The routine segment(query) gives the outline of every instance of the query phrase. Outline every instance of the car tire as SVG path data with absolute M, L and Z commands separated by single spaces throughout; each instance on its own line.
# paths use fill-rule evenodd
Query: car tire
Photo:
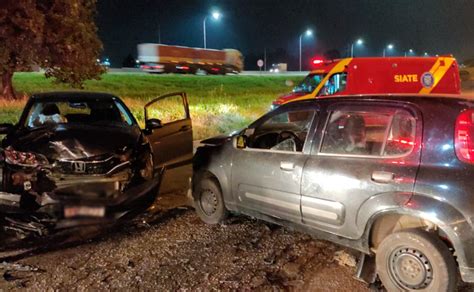
M 216 224 L 220 223 L 226 219 L 228 212 L 225 206 L 223 197 L 221 189 L 216 179 L 209 177 L 203 177 L 197 184 L 194 189 L 193 195 L 195 208 L 197 213 L 201 220 L 208 224 Z
M 376 267 L 377 273 L 384 287 L 389 291 L 455 291 L 457 286 L 457 278 L 458 274 L 455 261 L 453 256 L 446 245 L 436 236 L 421 230 L 414 229 L 393 233 L 386 237 L 378 247 L 376 255 Z

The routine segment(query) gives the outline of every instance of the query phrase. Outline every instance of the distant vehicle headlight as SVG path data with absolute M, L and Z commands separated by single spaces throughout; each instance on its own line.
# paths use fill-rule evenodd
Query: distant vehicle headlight
M 22 152 L 14 150 L 10 145 L 4 151 L 5 157 L 5 161 L 9 164 L 28 167 L 36 167 L 36 166 L 48 164 L 48 161 L 46 157 L 40 154 L 33 153 L 29 152 Z

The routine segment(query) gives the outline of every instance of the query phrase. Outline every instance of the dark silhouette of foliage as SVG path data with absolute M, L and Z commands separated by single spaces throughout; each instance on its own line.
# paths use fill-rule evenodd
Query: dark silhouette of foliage
M 39 66 L 45 70 L 45 76 L 54 78 L 58 82 L 67 83 L 74 87 L 82 87 L 85 80 L 92 79 L 98 79 L 104 70 L 96 61 L 102 49 L 102 44 L 97 35 L 97 28 L 94 21 L 96 10 L 96 0 L 5 0 L 0 2 L 0 72 L 3 88 L 2 94 L 4 98 L 9 99 L 15 98 L 12 80 L 14 72 L 30 70 L 33 65 Z

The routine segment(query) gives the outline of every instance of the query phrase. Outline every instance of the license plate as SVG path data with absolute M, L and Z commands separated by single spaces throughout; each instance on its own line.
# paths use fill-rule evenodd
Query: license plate
M 89 207 L 81 206 L 79 207 L 66 207 L 64 210 L 64 216 L 67 218 L 75 217 L 79 216 L 96 217 L 104 217 L 105 215 L 105 208 L 103 207 Z

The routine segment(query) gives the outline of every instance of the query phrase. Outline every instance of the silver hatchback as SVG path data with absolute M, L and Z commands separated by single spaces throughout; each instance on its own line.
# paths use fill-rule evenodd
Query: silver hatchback
M 193 195 L 198 215 L 207 223 L 214 224 L 221 222 L 229 213 L 243 214 L 298 230 L 361 251 L 357 276 L 365 281 L 374 282 L 377 275 L 388 290 L 453 291 L 456 287 L 458 272 L 465 282 L 474 282 L 474 234 L 473 230 L 474 200 L 471 193 L 474 186 L 474 103 L 459 96 L 387 96 L 327 97 L 310 101 L 292 102 L 266 114 L 236 135 L 212 138 L 204 141 L 205 146 L 198 148 L 194 161 Z

